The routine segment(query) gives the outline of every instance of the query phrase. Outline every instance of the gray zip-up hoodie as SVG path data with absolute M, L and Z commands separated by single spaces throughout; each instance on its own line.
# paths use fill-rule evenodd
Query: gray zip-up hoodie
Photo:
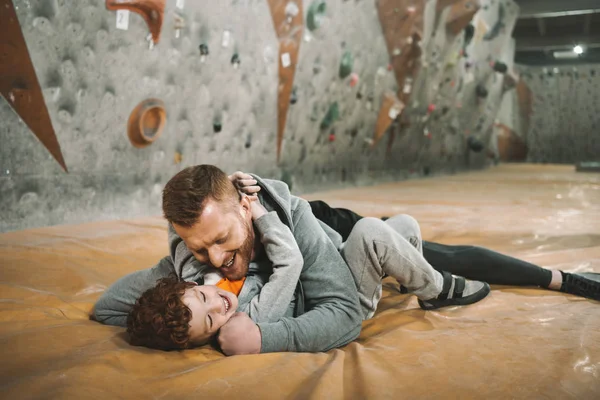
M 259 199 L 267 211 L 275 211 L 283 223 L 289 227 L 304 258 L 304 263 L 295 295 L 283 317 L 276 321 L 258 323 L 262 337 L 261 352 L 289 351 L 308 352 L 324 351 L 345 345 L 356 338 L 360 332 L 362 320 L 356 286 L 349 270 L 339 251 L 342 242 L 339 234 L 315 218 L 307 201 L 292 195 L 284 182 L 262 179 L 253 175 L 261 188 Z M 131 307 L 144 291 L 154 286 L 157 280 L 175 272 L 183 280 L 201 282 L 204 275 L 212 269 L 198 262 L 171 226 L 169 232 L 170 256 L 164 258 L 153 268 L 136 272 L 120 279 L 104 293 L 95 305 L 94 316 L 98 321 L 109 324 L 124 326 Z M 266 260 L 250 263 L 248 275 L 239 297 L 240 309 L 258 295 L 273 273 L 273 265 Z

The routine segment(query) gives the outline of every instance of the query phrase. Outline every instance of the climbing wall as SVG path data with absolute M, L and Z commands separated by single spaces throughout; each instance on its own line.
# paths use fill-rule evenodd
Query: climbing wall
M 599 111 L 600 97 L 600 65 L 582 65 L 578 66 L 536 67 L 518 66 L 522 80 L 528 86 L 529 91 L 522 89 L 521 114 L 528 127 L 526 141 L 529 148 L 528 161 L 546 163 L 563 163 L 572 164 L 583 161 L 598 161 L 600 157 L 600 115 Z M 528 106 L 527 97 L 529 92 L 531 114 L 529 120 L 525 121 Z
M 489 165 L 494 157 L 492 128 L 512 71 L 511 31 L 519 9 L 513 1 L 485 0 L 355 0 L 295 0 L 156 0 L 128 1 L 0 0 L 3 31 L 15 17 L 22 32 L 22 44 L 12 35 L 2 35 L 0 57 L 3 73 L 0 106 L 0 231 L 47 225 L 159 214 L 162 187 L 174 173 L 191 164 L 212 163 L 229 172 L 243 170 L 286 181 L 297 194 L 315 190 L 448 173 Z M 30 62 L 38 84 L 27 70 Z

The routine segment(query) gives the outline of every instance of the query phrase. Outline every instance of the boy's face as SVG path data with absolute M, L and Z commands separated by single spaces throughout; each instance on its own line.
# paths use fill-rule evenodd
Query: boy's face
M 238 304 L 237 296 L 212 285 L 201 285 L 186 289 L 182 297 L 182 302 L 192 311 L 192 317 L 189 322 L 189 329 L 190 339 L 193 344 L 200 345 L 206 343 L 209 338 L 216 334 L 221 327 L 235 314 Z

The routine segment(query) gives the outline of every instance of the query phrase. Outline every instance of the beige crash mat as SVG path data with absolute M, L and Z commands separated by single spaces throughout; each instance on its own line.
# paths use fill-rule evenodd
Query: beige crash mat
M 267 399 L 295 398 L 328 399 L 444 399 L 448 398 L 529 399 L 600 399 L 600 303 L 543 289 L 494 286 L 488 298 L 474 305 L 426 312 L 419 308 L 415 296 L 400 294 L 392 280 L 385 280 L 383 300 L 374 319 L 364 322 L 361 338 L 343 348 L 317 354 L 283 353 L 226 357 L 209 347 L 181 352 L 166 352 L 128 346 L 122 328 L 101 325 L 87 318 L 93 304 L 106 287 L 123 275 L 152 265 L 167 253 L 166 223 L 159 217 L 124 221 L 102 222 L 19 231 L 0 235 L 0 337 L 2 398 L 10 399 L 219 398 Z M 472 244 L 486 247 L 553 269 L 600 272 L 600 174 L 577 174 L 573 166 L 503 165 L 486 171 L 314 194 L 305 198 L 323 200 L 373 217 L 408 212 L 420 221 L 424 239 L 449 244 Z

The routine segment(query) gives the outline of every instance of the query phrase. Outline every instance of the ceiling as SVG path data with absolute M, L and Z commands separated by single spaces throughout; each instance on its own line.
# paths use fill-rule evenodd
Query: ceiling
M 520 7 L 521 13 L 513 32 L 513 36 L 516 41 L 516 49 L 515 62 L 520 64 L 533 65 L 553 65 L 593 63 L 600 63 L 600 0 L 516 0 Z M 574 56 L 573 49 L 574 45 L 581 45 L 584 49 L 584 53 L 574 58 L 560 58 L 561 52 L 563 56 Z

